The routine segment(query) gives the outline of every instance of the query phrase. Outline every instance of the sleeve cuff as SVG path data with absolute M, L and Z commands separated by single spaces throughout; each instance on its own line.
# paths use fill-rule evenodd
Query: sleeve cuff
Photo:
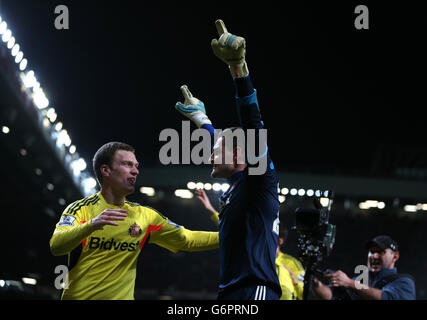
M 236 90 L 237 97 L 243 97 L 251 95 L 255 90 L 252 83 L 250 76 L 249 75 L 243 78 L 234 78 L 234 82 Z

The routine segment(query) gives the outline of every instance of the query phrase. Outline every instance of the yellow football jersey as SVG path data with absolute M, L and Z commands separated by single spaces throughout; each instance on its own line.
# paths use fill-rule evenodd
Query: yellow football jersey
M 191 231 L 174 223 L 152 208 L 127 201 L 121 207 L 108 204 L 100 193 L 96 194 L 70 204 L 64 211 L 58 223 L 50 241 L 51 249 L 57 255 L 68 254 L 68 288 L 63 290 L 62 299 L 96 299 L 109 300 L 124 299 L 129 300 L 134 298 L 134 288 L 136 275 L 137 257 L 146 243 L 154 243 L 173 252 L 181 250 L 188 251 L 198 251 L 218 248 L 218 232 Z M 124 221 L 118 221 L 119 226 L 104 226 L 102 230 L 92 230 L 90 225 L 86 223 L 106 209 L 126 209 L 128 215 Z M 79 234 L 80 238 L 75 235 Z
M 300 261 L 294 257 L 290 255 L 280 252 L 276 260 L 276 270 L 278 271 L 279 281 L 282 287 L 282 295 L 281 300 L 288 300 L 289 296 L 293 300 L 297 299 L 302 300 L 303 298 L 303 284 L 305 271 Z M 284 265 L 289 268 L 297 279 L 299 284 L 294 285 L 288 271 L 282 266 Z M 288 282 L 290 278 L 291 282 Z M 285 276 L 289 275 L 289 277 Z

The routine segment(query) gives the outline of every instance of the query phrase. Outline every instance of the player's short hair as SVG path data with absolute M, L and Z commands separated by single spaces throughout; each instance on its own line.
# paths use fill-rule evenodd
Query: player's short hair
M 125 143 L 121 142 L 109 142 L 100 147 L 94 156 L 93 161 L 93 168 L 97 181 L 101 186 L 102 180 L 102 175 L 100 169 L 101 165 L 107 165 L 111 167 L 112 161 L 116 151 L 121 150 L 129 151 L 133 153 L 135 152 L 135 149 L 131 146 Z
M 233 133 L 237 130 L 244 130 L 240 127 L 230 127 L 225 129 L 219 134 L 218 139 L 226 135 L 230 130 L 232 134 Z M 229 146 L 231 145 L 227 144 L 226 145 L 227 149 L 231 151 L 235 149 L 239 144 L 238 144 L 239 142 L 237 136 L 233 135 L 232 138 L 232 150 L 230 150 Z M 244 150 L 244 144 L 243 146 L 239 146 L 242 147 Z

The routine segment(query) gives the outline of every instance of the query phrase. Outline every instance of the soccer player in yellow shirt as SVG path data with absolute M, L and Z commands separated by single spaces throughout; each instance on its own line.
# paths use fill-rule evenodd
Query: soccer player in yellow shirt
M 218 232 L 191 231 L 173 222 L 152 208 L 127 201 L 126 196 L 134 192 L 136 180 L 139 173 L 138 166 L 133 147 L 122 142 L 110 142 L 101 147 L 94 156 L 93 165 L 96 177 L 101 187 L 100 192 L 68 205 L 62 215 L 50 240 L 51 253 L 56 256 L 68 255 L 68 280 L 61 299 L 72 299 L 133 300 L 138 256 L 145 243 L 154 243 L 171 251 L 200 251 L 218 248 Z
M 276 252 L 276 258 L 275 262 L 278 275 L 282 290 L 282 295 L 280 300 L 303 300 L 303 290 L 305 270 L 304 269 L 301 262 L 296 258 L 291 255 L 285 253 L 281 251 L 281 246 L 283 246 L 286 240 L 288 231 L 286 227 L 280 224 L 279 225 L 279 241 L 278 246 Z
M 300 261 L 293 256 L 283 253 L 280 248 L 286 240 L 287 232 L 286 228 L 280 225 L 279 230 L 279 242 L 277 247 L 275 265 L 276 263 L 276 270 L 282 291 L 282 294 L 279 300 L 302 300 L 303 296 L 303 283 L 305 271 Z M 219 220 L 218 213 L 212 205 L 206 193 L 203 189 L 197 189 L 195 192 L 197 197 L 202 203 L 205 209 L 209 212 L 211 220 L 217 225 Z

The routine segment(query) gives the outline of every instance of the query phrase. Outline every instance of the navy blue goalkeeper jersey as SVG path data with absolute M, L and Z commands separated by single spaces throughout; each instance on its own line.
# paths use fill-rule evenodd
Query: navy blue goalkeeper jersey
M 245 170 L 236 173 L 228 179 L 230 187 L 220 198 L 219 223 L 219 242 L 220 264 L 219 291 L 223 292 L 244 286 L 266 285 L 276 292 L 281 296 L 281 289 L 275 267 L 276 251 L 278 243 L 279 208 L 278 192 L 279 180 L 278 175 L 275 170 L 266 143 L 265 146 L 259 146 L 257 155 L 264 160 L 267 164 L 264 174 L 251 175 L 249 169 L 254 166 L 247 162 L 247 166 Z M 263 129 L 264 125 L 261 119 L 256 93 L 249 77 L 241 79 L 235 79 L 237 109 L 242 129 Z

